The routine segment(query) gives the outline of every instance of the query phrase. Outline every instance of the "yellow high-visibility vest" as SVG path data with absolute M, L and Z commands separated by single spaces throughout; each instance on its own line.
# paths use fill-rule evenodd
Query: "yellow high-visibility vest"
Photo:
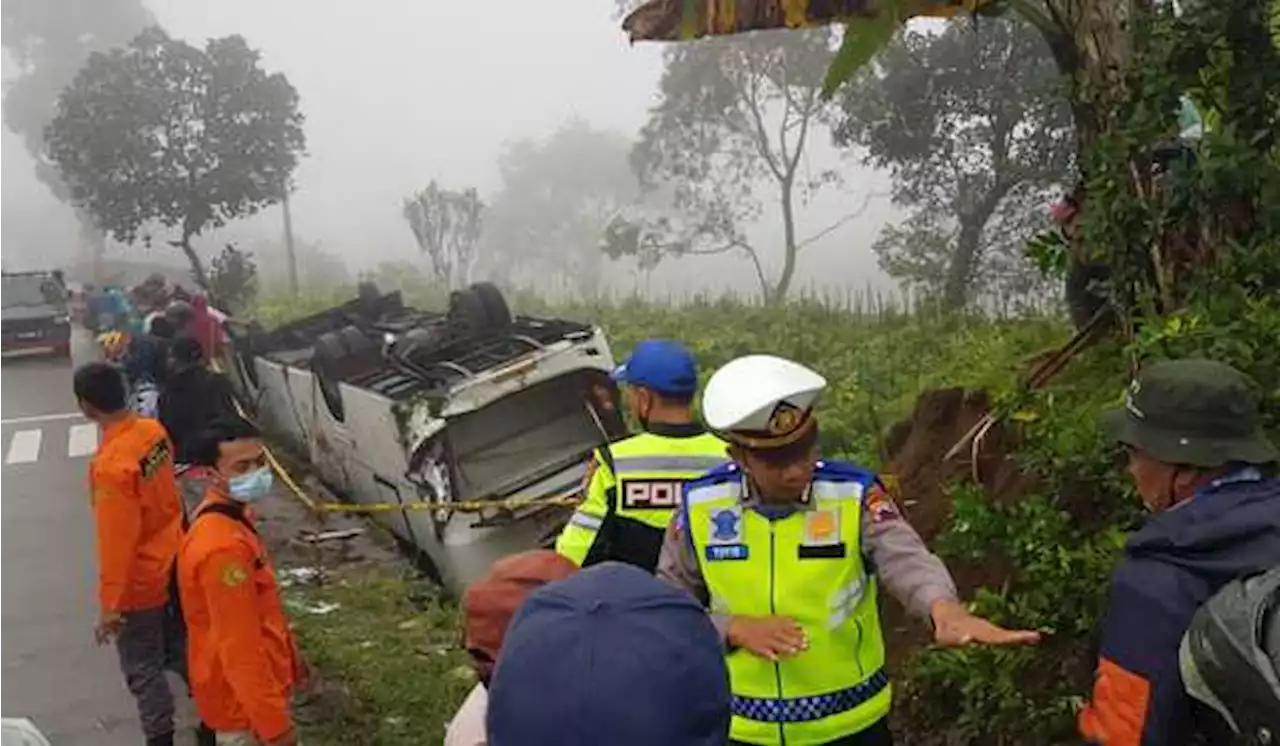
M 865 564 L 861 549 L 861 514 L 864 494 L 875 484 L 875 475 L 850 465 L 819 463 L 805 508 L 773 521 L 743 504 L 743 476 L 736 466 L 726 466 L 686 486 L 684 522 L 710 595 L 712 612 L 753 616 L 792 616 L 807 633 L 809 649 L 775 663 L 741 648 L 726 653 L 733 696 L 732 739 L 746 743 L 797 746 L 826 743 L 861 732 L 889 714 L 892 693 L 884 667 L 885 651 L 876 598 L 876 581 Z
M 607 521 L 621 521 L 630 524 L 631 531 L 650 529 L 655 546 L 660 546 L 661 537 L 680 501 L 685 481 L 699 477 L 728 460 L 725 442 L 713 435 L 704 433 L 685 437 L 642 433 L 610 445 L 610 459 L 605 459 L 599 451 L 593 456 L 595 471 L 591 477 L 584 502 L 578 507 L 556 543 L 556 551 L 580 565 L 585 562 Z M 650 562 L 635 562 L 636 558 L 609 556 L 611 550 L 605 548 L 603 559 L 616 559 L 646 565 Z

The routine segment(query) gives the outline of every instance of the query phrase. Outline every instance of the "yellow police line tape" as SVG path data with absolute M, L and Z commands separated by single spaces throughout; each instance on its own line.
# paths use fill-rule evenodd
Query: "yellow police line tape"
M 347 503 L 321 502 L 308 495 L 268 447 L 264 446 L 265 455 L 269 464 L 290 492 L 313 513 L 345 513 L 368 514 L 423 510 L 457 512 L 479 512 L 498 509 L 510 510 L 529 507 L 560 506 L 575 507 L 583 501 L 580 495 L 537 498 L 531 498 L 521 496 L 483 500 L 461 501 L 442 503 L 423 501 L 414 501 L 403 503 Z M 899 492 L 899 483 L 896 475 L 878 475 L 885 488 L 896 501 Z M 238 414 L 247 421 L 254 422 L 237 399 L 234 403 Z M 224 372 L 216 360 L 211 365 L 216 372 Z

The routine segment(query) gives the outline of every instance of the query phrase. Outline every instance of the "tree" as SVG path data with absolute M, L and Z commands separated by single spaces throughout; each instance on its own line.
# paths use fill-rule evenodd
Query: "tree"
M 907 33 L 892 44 L 858 79 L 842 90 L 840 101 L 845 114 L 836 131 L 837 142 L 865 147 L 867 163 L 892 170 L 894 202 L 914 210 L 902 228 L 886 231 L 875 246 L 883 268 L 899 280 L 937 294 L 947 308 L 959 308 L 979 295 L 1005 295 L 1018 289 L 1039 290 L 1034 267 L 1023 259 L 1025 239 L 1045 222 L 1046 205 L 1070 178 L 1074 140 L 1070 114 L 1053 60 L 1035 30 L 1013 18 L 985 22 L 979 32 L 964 22 L 952 22 L 942 34 Z
M 205 231 L 252 214 L 279 201 L 305 145 L 297 93 L 281 73 L 268 74 L 258 67 L 259 56 L 239 35 L 210 40 L 203 50 L 169 37 L 154 26 L 139 34 L 126 48 L 94 54 L 59 99 L 57 113 L 45 133 L 47 152 L 69 189 L 73 202 L 86 210 L 103 230 L 121 242 L 133 244 L 152 222 L 177 232 L 169 244 L 184 251 L 198 284 L 208 289 L 208 277 L 191 240 Z
M 37 179 L 47 187 L 56 199 L 71 204 L 71 194 L 54 166 L 45 156 L 44 133 L 56 111 L 58 97 L 92 53 L 124 44 L 154 20 L 140 0 L 6 0 L 2 7 L 2 46 L 19 71 L 5 82 L 3 116 L 5 126 L 20 137 L 33 160 Z M 85 210 L 75 209 L 81 235 L 97 260 L 104 246 L 104 237 Z
M 474 188 L 456 191 L 440 188 L 433 179 L 426 189 L 405 200 L 403 213 L 410 226 L 421 252 L 427 255 L 437 280 L 451 290 L 460 288 L 470 283 L 479 258 L 478 246 L 483 224 L 484 206 Z
M 232 313 L 240 312 L 247 308 L 256 296 L 258 289 L 258 269 L 251 252 L 241 251 L 231 244 L 227 244 L 219 255 L 213 259 L 209 277 L 208 289 L 212 298 L 225 309 Z
M 673 215 L 620 217 L 606 231 L 606 251 L 611 255 L 635 255 L 643 266 L 672 255 L 737 253 L 751 259 L 766 303 L 778 303 L 785 297 L 795 273 L 800 250 L 831 229 L 801 238 L 795 210 L 815 192 L 841 180 L 833 168 L 813 173 L 802 167 L 806 151 L 815 130 L 828 124 L 832 110 L 819 99 L 822 76 L 830 56 L 830 33 L 822 29 L 797 33 L 769 32 L 729 39 L 709 39 L 697 44 L 673 46 L 666 51 L 666 67 L 660 83 L 660 101 L 653 109 L 632 154 L 633 167 L 647 193 L 663 195 L 671 204 Z M 763 213 L 762 189 L 772 192 L 784 232 L 782 269 L 772 280 L 766 272 L 761 250 L 747 236 L 747 226 Z
M 623 208 L 639 199 L 639 184 L 628 163 L 632 142 L 620 133 L 594 129 L 586 122 L 577 118 L 567 121 L 545 140 L 525 139 L 507 145 L 498 162 L 503 185 L 486 211 L 484 230 L 485 255 L 496 269 L 505 269 L 504 276 L 522 266 L 535 266 L 541 275 L 547 271 L 570 277 L 583 296 L 598 291 L 604 263 L 599 240 L 609 220 Z

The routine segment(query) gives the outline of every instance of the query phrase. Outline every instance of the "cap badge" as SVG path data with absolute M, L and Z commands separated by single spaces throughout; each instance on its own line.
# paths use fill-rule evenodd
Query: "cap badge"
M 777 436 L 789 434 L 797 428 L 802 418 L 801 410 L 787 402 L 780 402 L 772 414 L 768 423 L 768 430 L 770 434 Z

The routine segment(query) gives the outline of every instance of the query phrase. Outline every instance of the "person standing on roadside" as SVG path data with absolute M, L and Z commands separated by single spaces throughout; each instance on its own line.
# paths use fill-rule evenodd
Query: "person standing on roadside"
M 167 668 L 186 678 L 184 630 L 172 604 L 174 566 L 180 540 L 182 515 L 173 472 L 172 447 L 161 424 L 129 411 L 125 382 L 119 371 L 107 363 L 95 362 L 80 367 L 74 374 L 73 387 L 79 409 L 102 428 L 102 441 L 90 465 L 89 479 L 97 540 L 100 618 L 94 634 L 101 645 L 114 640 L 129 691 L 135 697 L 147 746 L 171 746 L 174 742 L 174 700 L 164 673 Z
M 540 549 L 516 554 L 497 561 L 485 577 L 469 586 L 463 596 L 465 646 L 472 659 L 478 682 L 447 726 L 443 746 L 486 746 L 488 740 L 486 726 L 488 690 L 506 631 L 513 616 L 530 593 L 548 583 L 566 578 L 578 571 L 578 565 L 553 551 Z
M 217 746 L 292 746 L 298 742 L 289 705 L 295 687 L 305 687 L 309 675 L 291 633 L 268 551 L 246 510 L 269 494 L 274 484 L 260 433 L 253 425 L 239 418 L 212 423 L 204 432 L 193 456 L 196 463 L 211 468 L 206 498 L 195 513 L 179 551 L 178 578 L 183 612 L 189 633 L 189 665 L 193 694 L 201 719 L 217 733 Z
M 1131 384 L 1124 407 L 1108 412 L 1102 422 L 1108 436 L 1127 451 L 1128 471 L 1150 519 L 1129 538 L 1114 576 L 1102 625 L 1100 653 L 1091 700 L 1078 717 L 1083 740 L 1098 746 L 1179 746 L 1195 736 L 1210 736 L 1212 744 L 1232 742 L 1224 720 L 1188 696 L 1180 670 L 1179 646 L 1198 609 L 1227 584 L 1280 566 L 1280 481 L 1274 474 L 1280 451 L 1264 436 L 1257 385 L 1240 371 L 1221 363 L 1200 358 L 1152 363 Z
M 732 743 L 876 746 L 893 743 L 888 723 L 891 699 L 877 599 L 879 581 L 914 615 L 932 622 L 937 645 L 1033 643 L 1040 638 L 1036 631 L 1008 631 L 970 613 L 959 601 L 950 574 L 898 512 L 875 474 L 849 463 L 819 461 L 816 403 L 827 382 L 822 376 L 794 361 L 754 354 L 731 361 L 710 377 L 701 405 L 708 428 L 727 439 L 732 462 L 686 485 L 682 507 L 668 529 L 658 568 L 658 576 L 688 590 L 708 608 L 725 646 L 733 694 Z
M 679 500 L 684 482 L 727 460 L 725 441 L 705 431 L 692 410 L 698 383 L 696 363 L 689 351 L 675 341 L 649 339 L 638 344 L 629 359 L 615 369 L 611 377 L 623 387 L 626 406 L 639 421 L 643 432 L 597 449 L 588 467 L 584 502 L 578 507 L 556 543 L 556 551 L 584 567 L 610 560 L 626 562 L 654 572 L 664 531 Z
M 212 370 L 207 366 L 200 343 L 195 338 L 181 337 L 170 346 L 166 383 L 158 398 L 158 415 L 174 446 L 179 489 L 186 511 L 193 511 L 203 499 L 209 468 L 195 465 L 195 451 L 205 429 L 213 423 L 236 415 L 234 394 L 230 382 L 223 375 Z

